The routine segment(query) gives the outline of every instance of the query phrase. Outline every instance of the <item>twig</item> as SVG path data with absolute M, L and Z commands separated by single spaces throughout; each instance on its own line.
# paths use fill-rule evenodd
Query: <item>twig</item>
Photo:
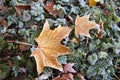
M 118 80 L 120 80 L 120 79 L 117 75 L 113 74 Z
M 29 43 L 23 42 L 13 40 L 9 40 L 6 42 L 11 42 L 15 43 L 20 44 L 31 46 L 33 46 L 37 47 L 37 46 Z

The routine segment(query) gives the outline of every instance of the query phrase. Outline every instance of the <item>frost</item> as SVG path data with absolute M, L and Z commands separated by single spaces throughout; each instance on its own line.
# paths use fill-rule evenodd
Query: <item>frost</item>
M 98 56 L 100 59 L 105 58 L 107 58 L 108 54 L 109 53 L 104 52 L 100 52 L 99 51 Z

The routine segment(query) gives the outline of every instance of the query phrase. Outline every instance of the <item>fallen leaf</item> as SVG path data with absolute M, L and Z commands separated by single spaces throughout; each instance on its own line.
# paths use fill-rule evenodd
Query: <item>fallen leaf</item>
M 3 12 L 8 9 L 4 6 L 0 6 L 0 12 Z
M 44 7 L 51 15 L 55 16 L 59 15 L 60 10 L 56 10 L 52 7 L 54 7 L 54 0 L 50 0 L 52 1 L 50 2 L 46 5 Z
M 86 37 L 90 37 L 89 30 L 96 27 L 96 23 L 92 21 L 89 21 L 89 15 L 81 17 L 77 16 L 76 18 L 75 25 L 75 35 L 78 37 L 80 34 L 86 36 Z
M 78 43 L 78 40 L 76 38 L 72 38 L 72 42 L 77 43 Z
M 24 51 L 27 50 L 26 46 L 21 44 L 19 46 L 20 51 Z
M 8 27 L 8 24 L 6 20 L 2 19 L 0 19 L 0 25 L 1 23 L 4 27 Z
M 99 25 L 100 31 L 97 36 L 99 37 L 97 38 L 102 38 L 102 34 L 104 31 L 103 22 L 100 18 Z
M 20 5 L 16 5 L 15 7 L 21 9 L 27 10 L 31 8 L 29 4 L 18 4 Z
M 77 75 L 80 80 L 86 80 L 83 75 L 79 72 L 78 71 Z
M 67 65 L 66 63 L 63 69 L 65 74 L 66 73 L 71 72 L 72 73 L 76 73 L 76 71 L 72 68 L 74 65 L 74 63 L 68 63 Z
M 11 67 L 12 69 L 13 65 L 13 64 L 11 60 L 8 60 L 8 64 L 10 68 Z
M 73 74 L 69 73 L 65 73 L 61 75 L 63 76 L 59 77 L 59 76 L 52 79 L 53 80 L 75 80 L 73 78 Z
M 16 11 L 19 16 L 22 17 L 23 13 L 23 10 L 27 10 L 30 9 L 30 5 L 24 4 L 19 4 L 21 5 L 16 5 L 15 8 Z
M 65 73 L 67 74 L 62 74 L 62 77 L 66 78 L 66 80 L 75 80 L 73 78 L 73 74 L 71 73 Z
M 73 18 L 70 16 L 68 15 L 66 15 L 64 16 L 67 21 L 69 22 L 73 22 Z
M 99 0 L 89 0 L 89 6 L 92 6 L 90 7 L 95 6 L 96 6 L 97 2 L 101 1 Z
M 62 77 L 56 77 L 51 80 L 68 80 L 66 78 Z
M 116 69 L 120 70 L 120 66 L 114 66 L 115 68 Z
M 46 21 L 45 23 L 42 31 L 38 38 L 35 39 L 38 44 L 38 46 L 35 51 L 32 52 L 31 57 L 32 55 L 35 59 L 37 64 L 37 69 L 38 75 L 40 74 L 45 66 L 51 67 L 57 69 L 61 71 L 63 71 L 62 65 L 57 61 L 57 57 L 61 55 L 63 55 L 70 54 L 71 52 L 71 50 L 67 47 L 66 47 L 60 43 L 62 39 L 66 38 L 65 37 L 69 35 L 69 34 L 72 29 L 67 27 L 63 27 L 60 25 L 55 29 L 54 30 L 50 30 L 50 28 L 48 22 Z

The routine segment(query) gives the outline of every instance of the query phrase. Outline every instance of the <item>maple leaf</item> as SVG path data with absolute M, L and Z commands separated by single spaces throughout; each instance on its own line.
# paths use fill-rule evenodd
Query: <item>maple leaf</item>
M 72 29 L 67 27 L 63 27 L 60 25 L 55 29 L 54 30 L 50 30 L 50 28 L 48 22 L 46 21 L 45 23 L 42 31 L 38 38 L 35 39 L 38 44 L 38 46 L 35 51 L 32 52 L 31 56 L 34 56 L 35 59 L 37 64 L 37 70 L 38 74 L 40 74 L 45 66 L 51 67 L 57 69 L 61 71 L 63 71 L 62 65 L 59 62 L 58 64 L 57 58 L 58 56 L 63 55 L 70 54 L 71 52 L 71 50 L 67 47 L 66 47 L 60 43 L 62 39 L 69 35 L 69 34 Z
M 51 15 L 55 16 L 59 15 L 60 10 L 56 10 L 52 7 L 54 7 L 54 2 L 55 1 L 51 0 L 51 2 L 50 2 L 46 5 L 44 7 Z
M 101 1 L 99 0 L 89 0 L 89 6 L 92 6 L 90 7 L 95 6 L 96 6 L 97 2 Z
M 72 68 L 74 64 L 75 63 L 67 63 L 69 64 L 65 64 L 64 68 L 63 68 L 65 73 L 72 72 L 72 73 L 76 73 L 76 71 Z
M 92 21 L 89 21 L 89 15 L 81 17 L 77 16 L 76 18 L 75 25 L 75 35 L 78 37 L 80 34 L 86 36 L 86 37 L 90 37 L 89 30 L 96 27 L 96 23 Z

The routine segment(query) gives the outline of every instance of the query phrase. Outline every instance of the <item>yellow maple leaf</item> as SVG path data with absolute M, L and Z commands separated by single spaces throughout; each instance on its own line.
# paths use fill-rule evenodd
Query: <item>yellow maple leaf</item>
M 89 0 L 89 6 L 92 6 L 90 7 L 95 6 L 96 6 L 97 2 L 101 1 L 99 0 Z
M 89 30 L 96 27 L 96 23 L 92 21 L 89 21 L 89 15 L 81 17 L 77 16 L 76 18 L 75 25 L 75 35 L 78 37 L 80 34 L 86 36 L 86 37 L 90 37 Z
M 57 61 L 57 57 L 61 55 L 62 55 L 70 54 L 71 52 L 71 50 L 67 47 L 66 47 L 60 43 L 62 39 L 63 39 L 67 36 L 68 36 L 70 32 L 72 29 L 68 27 L 63 27 L 60 25 L 56 28 L 54 30 L 50 30 L 50 28 L 48 23 L 46 20 L 46 24 L 45 22 L 43 29 L 38 38 L 35 39 L 38 44 L 38 48 L 37 46 L 36 50 L 33 51 L 31 55 L 32 56 L 35 58 L 37 66 L 37 69 L 38 75 L 40 74 L 45 66 L 51 67 L 57 69 L 61 71 L 63 71 L 62 65 Z

